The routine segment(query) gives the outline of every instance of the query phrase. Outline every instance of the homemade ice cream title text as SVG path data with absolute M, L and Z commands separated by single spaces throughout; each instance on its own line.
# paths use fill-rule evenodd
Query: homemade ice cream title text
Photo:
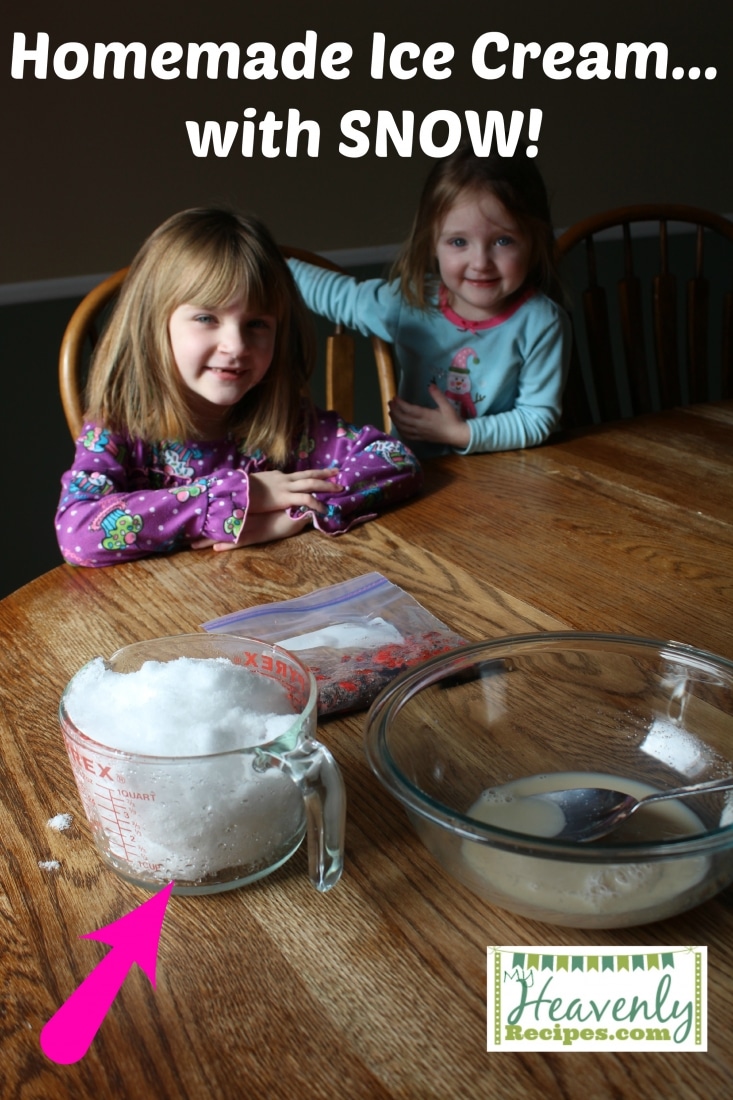
M 38 32 L 35 37 L 14 33 L 10 76 L 17 79 L 73 81 L 89 75 L 94 79 L 220 80 L 271 81 L 348 80 L 355 57 L 352 45 L 343 41 L 321 44 L 317 32 L 311 30 L 279 51 L 270 42 L 253 42 L 243 48 L 235 42 L 161 43 L 152 49 L 140 42 L 96 42 L 90 47 L 78 42 L 52 43 L 47 32 Z M 542 108 L 509 111 L 436 109 L 418 119 L 413 111 L 351 109 L 340 118 L 338 151 L 346 158 L 361 158 L 372 150 L 378 156 L 411 156 L 416 146 L 430 157 L 448 156 L 467 135 L 480 156 L 495 148 L 503 155 L 513 155 L 521 141 L 527 156 L 536 157 L 543 119 Z M 585 43 L 577 47 L 566 41 L 543 46 L 536 42 L 513 42 L 502 32 L 488 31 L 474 40 L 470 58 L 471 71 L 482 81 L 522 80 L 534 70 L 553 81 L 578 80 L 715 80 L 716 68 L 673 64 L 665 43 Z M 240 119 L 185 120 L 185 127 L 192 154 L 200 158 L 211 156 L 318 157 L 321 144 L 321 126 L 294 107 L 277 112 L 245 105 Z M 375 81 L 409 81 L 421 75 L 432 81 L 449 81 L 457 64 L 466 65 L 449 41 L 435 42 L 424 48 L 412 41 L 390 42 L 383 32 L 374 32 L 368 61 L 370 78 Z

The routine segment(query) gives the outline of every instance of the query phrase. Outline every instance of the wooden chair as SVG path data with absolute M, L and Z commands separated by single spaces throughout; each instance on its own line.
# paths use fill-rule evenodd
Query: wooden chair
M 73 313 L 63 336 L 59 360 L 59 384 L 63 409 L 72 438 L 76 439 L 81 431 L 84 408 L 83 404 L 84 372 L 89 352 L 96 345 L 102 325 L 105 311 L 117 295 L 128 269 L 123 268 L 113 274 L 88 293 Z M 326 404 L 329 409 L 337 409 L 348 422 L 354 420 L 354 337 L 341 325 L 336 325 L 326 342 Z M 389 431 L 390 424 L 388 402 L 395 392 L 395 374 L 390 345 L 375 337 L 371 340 L 377 368 L 385 430 Z M 332 271 L 343 272 L 339 266 L 323 257 L 296 247 L 280 246 L 284 256 L 297 258 Z
M 564 401 L 564 425 L 571 427 L 639 414 L 661 408 L 733 396 L 733 223 L 712 212 L 682 204 L 635 205 L 601 213 L 582 220 L 563 233 L 557 242 L 563 276 L 578 257 L 570 255 L 581 243 L 585 245 L 585 286 L 576 305 L 573 358 Z M 631 224 L 653 223 L 658 242 L 658 260 L 649 272 L 649 285 L 644 287 L 649 260 L 640 254 L 649 248 L 648 238 L 637 236 L 632 243 Z M 603 251 L 620 253 L 617 270 L 609 272 L 609 259 L 599 257 L 598 236 L 609 240 Z M 706 273 L 704 261 L 716 248 L 722 278 Z M 668 229 L 668 223 L 685 223 L 689 232 L 678 235 Z M 616 277 L 616 300 L 602 284 Z M 679 310 L 679 285 L 684 281 L 685 309 Z M 609 242 L 621 227 L 621 244 L 613 248 Z M 580 335 L 585 336 L 585 349 L 578 347 Z M 676 272 L 683 267 L 681 280 Z
M 332 335 L 328 337 L 326 351 L 326 403 L 328 408 L 339 410 L 346 420 L 353 420 L 354 410 L 354 346 L 353 337 L 341 324 L 337 324 Z M 392 429 L 388 403 L 396 394 L 396 374 L 391 344 L 373 335 L 370 339 L 377 373 L 384 430 L 388 432 Z M 282 252 L 288 258 L 298 259 L 340 273 L 344 270 L 324 257 L 293 246 L 280 246 Z
M 128 269 L 124 268 L 111 275 L 88 293 L 77 307 L 67 325 L 62 340 L 59 358 L 59 383 L 61 399 L 66 421 L 73 439 L 77 439 L 82 429 L 84 406 L 83 399 L 85 362 L 88 348 L 93 349 L 97 342 L 105 309 L 117 295 Z

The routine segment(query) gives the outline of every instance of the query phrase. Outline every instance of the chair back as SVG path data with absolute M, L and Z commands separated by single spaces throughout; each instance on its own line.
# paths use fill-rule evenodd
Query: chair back
M 564 400 L 564 424 L 569 427 L 645 413 L 657 409 L 733 396 L 733 223 L 713 212 L 680 204 L 633 205 L 594 215 L 575 224 L 558 238 L 557 245 L 564 277 L 572 263 L 577 270 L 581 244 L 584 248 L 583 288 L 578 301 L 573 301 L 575 337 L 571 367 Z M 643 222 L 656 240 L 650 262 L 648 235 L 632 235 L 631 225 Z M 677 223 L 682 223 L 685 233 L 676 233 Z M 615 280 L 615 294 L 606 287 Z M 620 237 L 620 243 L 611 248 L 611 241 Z M 619 258 L 609 261 L 612 251 Z
M 325 374 L 325 397 L 327 409 L 338 411 L 346 421 L 351 422 L 354 418 L 354 398 L 355 374 L 354 365 L 355 351 L 353 335 L 341 324 L 336 324 L 334 330 L 326 339 Z M 344 274 L 343 269 L 336 264 L 322 256 L 293 246 L 279 246 L 284 258 L 294 258 L 333 271 Z
M 84 374 L 90 351 L 95 347 L 102 327 L 105 312 L 120 290 L 128 269 L 124 268 L 111 275 L 88 293 L 77 307 L 69 321 L 62 340 L 59 359 L 59 385 L 63 409 L 72 438 L 76 439 L 81 432 L 84 410 Z M 338 323 L 326 341 L 325 375 L 326 407 L 338 410 L 345 420 L 351 422 L 354 418 L 354 337 Z M 395 392 L 395 374 L 390 345 L 374 337 L 372 343 L 377 367 L 385 429 L 390 430 L 388 402 Z M 343 273 L 338 265 L 319 255 L 296 247 L 281 246 L 282 255 L 300 259 L 316 266 Z
M 91 290 L 77 307 L 68 323 L 62 339 L 59 358 L 59 383 L 61 399 L 66 421 L 73 439 L 77 439 L 82 429 L 84 408 L 83 396 L 84 388 L 84 368 L 89 347 L 94 348 L 98 340 L 105 309 L 117 295 L 127 273 L 128 268 L 123 268 L 111 275 Z

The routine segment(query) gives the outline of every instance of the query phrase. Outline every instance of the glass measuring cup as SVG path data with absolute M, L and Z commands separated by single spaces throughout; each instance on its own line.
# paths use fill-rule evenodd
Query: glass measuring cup
M 328 750 L 315 739 L 317 691 L 312 672 L 292 654 L 278 646 L 238 636 L 194 634 L 158 638 L 125 646 L 106 661 L 99 657 L 87 663 L 68 683 L 59 704 L 60 723 L 81 800 L 102 859 L 122 876 L 148 889 L 175 880 L 175 894 L 204 894 L 235 888 L 267 875 L 288 860 L 308 833 L 309 877 L 319 891 L 329 890 L 342 875 L 345 795 L 339 768 Z

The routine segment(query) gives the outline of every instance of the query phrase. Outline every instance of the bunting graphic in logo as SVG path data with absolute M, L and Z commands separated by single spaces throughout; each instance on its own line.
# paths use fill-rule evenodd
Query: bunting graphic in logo
M 496 946 L 487 948 L 487 1049 L 491 1051 L 600 1051 L 604 1050 L 707 1051 L 707 948 L 668 946 L 650 949 L 598 947 L 589 952 L 587 948 Z

